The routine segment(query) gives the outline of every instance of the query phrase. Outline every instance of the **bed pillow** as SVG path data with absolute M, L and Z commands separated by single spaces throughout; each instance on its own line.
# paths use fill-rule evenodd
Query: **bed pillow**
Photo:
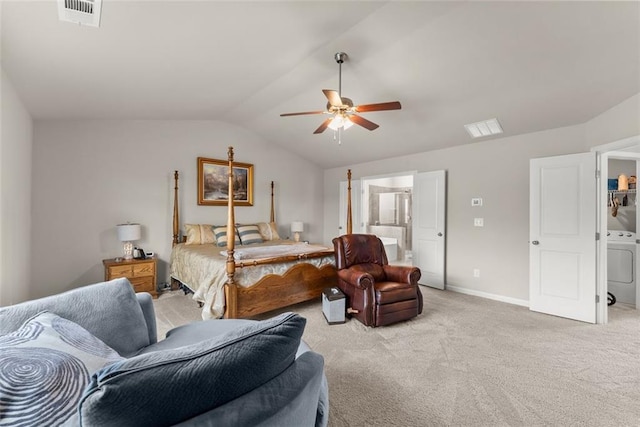
M 306 321 L 299 315 L 292 313 L 284 313 L 268 320 L 252 322 L 248 325 L 219 336 L 192 345 L 142 354 L 105 367 L 94 375 L 78 406 L 82 425 L 94 426 L 113 425 L 151 426 L 173 425 L 220 406 L 261 386 L 285 371 L 294 361 Z
M 218 226 L 213 228 L 213 233 L 214 231 L 217 246 L 222 247 L 227 247 L 227 226 Z M 241 245 L 241 243 L 237 230 L 235 232 L 235 245 Z
M 257 224 L 258 228 L 263 240 L 267 241 L 276 240 L 281 240 L 277 230 L 277 226 L 275 222 L 267 223 L 263 222 Z
M 235 228 L 240 238 L 242 245 L 246 245 L 258 243 L 262 243 L 263 239 L 260 233 L 257 225 L 254 224 L 250 225 L 239 225 Z
M 80 326 L 55 314 L 48 312 L 42 312 L 28 320 L 16 331 L 0 337 L 0 393 L 2 425 L 59 425 L 65 423 L 78 425 L 77 405 L 92 375 L 104 366 L 123 359 L 120 355 Z
M 207 224 L 185 224 L 186 240 L 186 245 L 199 244 L 209 244 L 216 243 L 215 235 L 213 230 L 214 226 Z

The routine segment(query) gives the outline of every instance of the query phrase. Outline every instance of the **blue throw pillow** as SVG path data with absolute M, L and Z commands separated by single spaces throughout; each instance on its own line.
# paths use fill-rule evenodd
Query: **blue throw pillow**
M 253 323 L 223 335 L 195 344 L 173 349 L 142 354 L 104 368 L 94 375 L 79 404 L 81 424 L 94 427 L 107 425 L 128 426 L 169 426 L 191 418 L 224 404 L 266 383 L 287 369 L 294 361 L 306 320 L 295 313 L 285 313 L 270 319 Z
M 77 404 L 92 374 L 104 366 L 123 359 L 117 353 L 77 324 L 49 312 L 43 312 L 28 320 L 16 331 L 0 337 L 0 425 L 31 426 L 57 426 L 63 423 L 78 424 Z

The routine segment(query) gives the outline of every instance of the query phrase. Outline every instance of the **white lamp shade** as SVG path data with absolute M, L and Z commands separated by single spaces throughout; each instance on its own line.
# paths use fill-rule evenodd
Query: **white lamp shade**
M 304 230 L 304 226 L 303 222 L 299 221 L 293 221 L 291 225 L 291 231 L 294 232 L 303 232 Z
M 117 228 L 118 239 L 123 242 L 134 241 L 141 239 L 141 228 L 140 224 L 131 224 L 119 224 L 116 226 Z

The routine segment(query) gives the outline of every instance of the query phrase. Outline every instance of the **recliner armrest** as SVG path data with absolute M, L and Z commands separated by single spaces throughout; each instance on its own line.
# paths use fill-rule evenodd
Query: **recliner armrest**
M 421 272 L 419 268 L 410 266 L 384 265 L 383 268 L 388 281 L 412 284 L 417 285 L 419 280 L 421 277 Z
M 372 275 L 366 272 L 361 271 L 357 271 L 349 269 L 344 269 L 342 270 L 338 270 L 337 273 L 338 277 L 343 281 L 361 289 L 366 289 L 372 287 L 374 283 L 374 280 Z

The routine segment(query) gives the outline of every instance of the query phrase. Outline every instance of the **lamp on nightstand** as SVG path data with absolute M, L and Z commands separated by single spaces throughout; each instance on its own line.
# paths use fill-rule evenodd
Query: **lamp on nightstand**
M 299 221 L 293 221 L 291 225 L 291 230 L 294 234 L 294 241 L 299 243 L 300 239 L 300 233 L 304 231 L 304 226 L 303 222 Z
M 134 223 L 128 223 L 124 224 L 119 224 L 116 226 L 117 228 L 118 239 L 124 243 L 123 250 L 124 256 L 122 257 L 126 260 L 131 260 L 133 257 L 133 242 L 139 240 L 141 237 L 141 228 L 140 224 Z

